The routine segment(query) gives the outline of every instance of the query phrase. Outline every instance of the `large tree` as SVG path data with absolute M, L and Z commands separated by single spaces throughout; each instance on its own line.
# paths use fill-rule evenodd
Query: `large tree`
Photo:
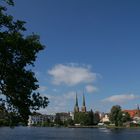
M 86 112 L 75 112 L 74 117 L 74 123 L 76 124 L 80 124 L 86 126 L 90 125 L 94 125 L 95 123 L 94 124 L 94 119 L 98 118 L 97 117 L 97 113 L 94 114 L 92 110 L 91 111 L 84 113 Z M 97 121 L 96 125 L 98 123 Z
M 127 112 L 123 112 L 121 108 L 121 106 L 117 105 L 116 105 L 112 107 L 111 110 L 109 118 L 111 122 L 115 124 L 115 126 L 121 126 L 124 125 L 122 124 L 131 120 L 130 116 Z
M 100 116 L 98 111 L 97 110 L 94 114 L 94 124 L 97 125 L 100 121 Z
M 4 5 L 3 7 L 1 2 L 0 7 L 0 95 L 4 96 L 0 99 L 1 103 L 6 103 L 7 110 L 18 114 L 22 121 L 26 122 L 27 124 L 28 116 L 32 110 L 38 110 L 41 108 L 45 108 L 48 104 L 48 99 L 47 97 L 43 97 L 37 92 L 36 91 L 39 87 L 40 86 L 36 83 L 38 82 L 33 71 L 31 69 L 32 65 L 33 66 L 36 59 L 38 52 L 44 49 L 44 46 L 40 43 L 39 36 L 38 36 L 34 34 L 27 36 L 23 35 L 26 30 L 24 26 L 25 22 L 24 21 L 16 20 L 15 22 L 14 18 L 6 13 L 7 9 Z M 6 1 L 9 5 L 13 5 L 14 4 L 12 0 L 6 0 Z
M 110 116 L 109 117 L 111 122 L 115 124 L 115 126 L 121 126 L 122 124 L 122 111 L 120 106 L 118 105 L 116 105 L 111 108 Z

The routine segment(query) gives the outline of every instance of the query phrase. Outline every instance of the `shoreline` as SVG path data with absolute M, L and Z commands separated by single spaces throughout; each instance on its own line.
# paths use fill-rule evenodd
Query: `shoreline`
M 140 127 L 119 127 L 113 126 L 115 127 L 109 126 L 102 126 L 104 127 L 96 126 L 69 126 L 66 128 L 101 128 L 114 129 L 140 129 Z
M 5 127 L 13 128 L 18 127 L 33 127 L 37 128 L 35 127 L 40 128 L 38 127 L 43 128 L 41 127 L 46 128 L 44 127 L 49 128 L 98 128 L 101 129 L 99 128 L 103 129 L 105 128 L 106 129 L 140 129 L 140 127 L 125 127 L 121 126 L 123 127 L 109 126 L 52 126 L 54 127 L 46 126 L 12 126 L 14 127 L 6 126 L 0 126 L 0 128 Z

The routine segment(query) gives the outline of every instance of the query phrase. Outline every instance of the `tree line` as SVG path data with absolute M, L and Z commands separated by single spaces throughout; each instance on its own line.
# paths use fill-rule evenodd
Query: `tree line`
M 74 115 L 74 122 L 75 124 L 79 124 L 84 126 L 93 125 L 97 125 L 100 121 L 100 117 L 99 112 L 95 112 L 95 114 L 92 110 L 88 112 L 75 112 Z

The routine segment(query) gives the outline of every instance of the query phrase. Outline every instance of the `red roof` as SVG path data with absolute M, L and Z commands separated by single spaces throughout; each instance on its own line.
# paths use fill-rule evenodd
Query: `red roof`
M 123 112 L 128 112 L 131 118 L 133 118 L 138 112 L 138 110 L 123 110 Z

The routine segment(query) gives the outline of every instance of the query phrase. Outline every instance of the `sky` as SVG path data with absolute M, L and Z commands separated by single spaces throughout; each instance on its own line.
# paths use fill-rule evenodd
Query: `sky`
M 15 17 L 14 18 L 26 21 L 26 25 L 27 30 L 25 35 L 28 35 L 34 32 L 40 36 L 41 43 L 46 46 L 45 50 L 39 53 L 33 69 L 38 79 L 40 87 L 38 90 L 41 94 L 47 96 L 50 102 L 48 108 L 40 110 L 43 113 L 51 114 L 57 112 L 64 112 L 73 111 L 75 103 L 75 95 L 78 94 L 79 107 L 82 107 L 82 95 L 85 94 L 87 110 L 93 109 L 94 111 L 98 110 L 102 112 L 109 112 L 111 107 L 117 104 L 121 105 L 122 109 L 136 109 L 136 104 L 140 104 L 140 47 L 140 0 L 116 0 L 118 1 L 112 0 L 30 0 L 26 1 L 20 0 L 15 0 L 15 7 L 8 7 L 8 12 Z

